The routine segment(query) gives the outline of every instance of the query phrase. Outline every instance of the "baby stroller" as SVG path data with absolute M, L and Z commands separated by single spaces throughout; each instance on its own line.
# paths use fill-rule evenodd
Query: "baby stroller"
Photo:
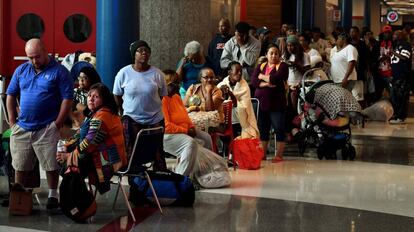
M 359 104 L 349 91 L 333 83 L 323 71 L 317 67 L 304 73 L 298 101 L 298 111 L 299 115 L 295 118 L 293 123 L 297 128 L 293 129 L 292 133 L 297 141 L 299 149 L 299 152 L 302 156 L 307 146 L 313 146 L 317 148 L 317 155 L 319 159 L 337 159 L 336 152 L 341 149 L 342 160 L 354 160 L 356 153 L 355 148 L 351 143 L 351 131 L 350 122 L 356 123 L 359 120 L 361 109 Z

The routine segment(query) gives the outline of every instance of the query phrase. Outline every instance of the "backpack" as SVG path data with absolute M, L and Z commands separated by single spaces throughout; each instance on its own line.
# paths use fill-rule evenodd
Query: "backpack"
M 61 184 L 59 188 L 60 194 L 60 207 L 62 211 L 66 216 L 70 218 L 76 222 L 84 222 L 91 216 L 95 215 L 97 208 L 95 198 L 92 193 L 88 191 L 87 187 L 84 180 L 81 175 L 78 168 L 70 166 L 65 173 L 62 180 Z
M 151 180 L 159 201 L 162 206 L 192 206 L 195 199 L 195 189 L 189 177 L 171 172 L 153 171 L 148 171 Z M 155 205 L 156 202 L 147 180 L 144 176 L 134 176 L 129 179 L 130 185 L 130 200 L 134 205 L 138 206 L 146 204 Z

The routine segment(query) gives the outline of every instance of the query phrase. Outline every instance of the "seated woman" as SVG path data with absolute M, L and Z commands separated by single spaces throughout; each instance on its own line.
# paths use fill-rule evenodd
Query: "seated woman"
M 175 172 L 182 175 L 191 175 L 194 170 L 199 150 L 199 146 L 198 139 L 202 141 L 204 147 L 211 150 L 212 146 L 211 138 L 209 134 L 205 132 L 195 128 L 189 117 L 185 107 L 179 94 L 179 84 L 178 77 L 175 71 L 171 70 L 164 70 L 168 91 L 168 95 L 162 99 L 162 107 L 165 123 L 164 146 L 164 151 L 178 157 L 178 163 L 175 169 Z
M 72 117 L 75 127 L 78 128 L 84 119 L 83 111 L 87 108 L 87 98 L 90 87 L 96 83 L 100 83 L 101 79 L 95 68 L 86 66 L 81 68 L 78 76 L 78 87 L 74 89 L 74 97 L 72 109 L 73 112 Z
M 179 62 L 177 66 L 177 70 L 176 71 L 181 82 L 180 94 L 183 99 L 185 95 L 187 90 L 187 89 L 198 81 L 198 75 L 201 69 L 209 66 L 205 57 L 203 53 L 203 47 L 199 42 L 195 41 L 191 41 L 185 45 L 184 52 L 184 56 Z
M 204 68 L 200 70 L 199 77 L 200 84 L 195 84 L 190 86 L 187 91 L 186 95 L 184 99 L 184 104 L 187 108 L 187 111 L 190 113 L 194 111 L 216 111 L 217 109 L 219 119 L 218 120 L 220 124 L 217 130 L 223 130 L 224 126 L 224 113 L 222 104 L 224 100 L 222 96 L 222 91 L 216 87 L 215 82 L 215 76 L 213 70 L 210 68 Z
M 229 64 L 228 68 L 228 72 L 229 76 L 223 79 L 223 81 L 218 84 L 218 86 L 224 94 L 228 94 L 230 98 L 235 98 L 236 104 L 233 103 L 233 110 L 232 123 L 240 123 L 241 129 L 241 138 L 259 138 L 259 130 L 258 130 L 256 118 L 251 101 L 250 90 L 248 83 L 242 78 L 242 67 L 239 62 L 234 61 Z
M 117 114 L 118 110 L 112 94 L 106 86 L 100 83 L 96 83 L 90 88 L 87 99 L 88 115 L 82 125 L 79 132 L 71 143 L 66 145 L 69 148 L 74 147 L 73 151 L 69 153 L 57 153 L 57 161 L 61 163 L 72 160 L 73 156 L 78 159 L 78 165 L 81 175 L 89 178 L 90 183 L 95 184 L 101 194 L 109 190 L 112 174 L 123 166 L 127 164 L 122 124 L 120 118 Z

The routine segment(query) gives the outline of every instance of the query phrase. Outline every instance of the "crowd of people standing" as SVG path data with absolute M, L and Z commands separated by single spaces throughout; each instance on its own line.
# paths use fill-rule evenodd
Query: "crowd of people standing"
M 276 150 L 272 162 L 282 162 L 286 142 L 290 142 L 289 132 L 292 118 L 297 114 L 298 91 L 304 72 L 314 67 L 321 67 L 336 84 L 349 90 L 363 108 L 388 95 L 395 111 L 390 123 L 404 123 L 407 116 L 409 95 L 414 86 L 411 77 L 413 73 L 412 46 L 414 42 L 414 34 L 409 31 L 394 30 L 387 24 L 376 40 L 369 28 L 360 29 L 354 26 L 347 31 L 339 27 L 329 36 L 325 36 L 318 27 L 299 34 L 293 25 L 283 24 L 278 35 L 273 39 L 269 37 L 271 32 L 265 25 L 252 34 L 252 26 L 245 22 L 236 23 L 234 36 L 230 32 L 230 21 L 223 17 L 218 23 L 219 33 L 211 40 L 205 55 L 203 47 L 198 41 L 192 41 L 186 44 L 183 56 L 177 63 L 176 70 L 162 71 L 150 64 L 151 48 L 147 42 L 139 39 L 131 44 L 130 51 L 133 62 L 117 72 L 112 90 L 102 84 L 98 72 L 92 67 L 82 68 L 78 74 L 78 86 L 74 89 L 74 81 L 67 70 L 49 55 L 41 39 L 32 39 L 27 42 L 25 49 L 29 62 L 22 64 L 16 69 L 7 91 L 7 107 L 11 129 L 11 150 L 17 183 L 22 183 L 28 171 L 32 170 L 37 159 L 47 174 L 49 192 L 47 209 L 58 208 L 58 175 L 59 163 L 63 163 L 75 154 L 81 161 L 80 167 L 85 176 L 92 177 L 102 193 L 108 190 L 108 181 L 113 172 L 126 164 L 138 131 L 144 128 L 165 127 L 164 138 L 150 145 L 158 148 L 154 169 L 166 171 L 165 151 L 178 158 L 175 172 L 190 176 L 197 164 L 198 149 L 213 149 L 210 133 L 224 130 L 223 101 L 233 101 L 233 119 L 236 137 L 260 139 L 264 151 L 267 152 L 272 127 L 276 138 Z M 60 129 L 69 115 L 80 127 L 73 152 L 56 152 Z M 188 115 L 192 112 L 211 112 L 217 117 L 218 123 L 201 131 Z M 259 99 L 258 115 L 254 114 L 251 97 Z M 19 96 L 20 102 L 19 108 L 16 101 Z

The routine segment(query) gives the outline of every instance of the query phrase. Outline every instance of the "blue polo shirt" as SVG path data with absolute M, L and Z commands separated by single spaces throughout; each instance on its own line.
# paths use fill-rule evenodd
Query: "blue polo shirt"
M 39 73 L 36 73 L 33 65 L 29 62 L 24 63 L 17 68 L 14 73 L 6 93 L 16 97 L 20 95 L 20 112 L 19 112 L 17 124 L 24 129 L 29 131 L 33 131 L 41 129 L 55 120 L 59 113 L 61 105 L 63 99 L 73 99 L 73 81 L 70 77 L 68 70 L 54 59 L 50 56 L 50 61 L 46 68 Z

